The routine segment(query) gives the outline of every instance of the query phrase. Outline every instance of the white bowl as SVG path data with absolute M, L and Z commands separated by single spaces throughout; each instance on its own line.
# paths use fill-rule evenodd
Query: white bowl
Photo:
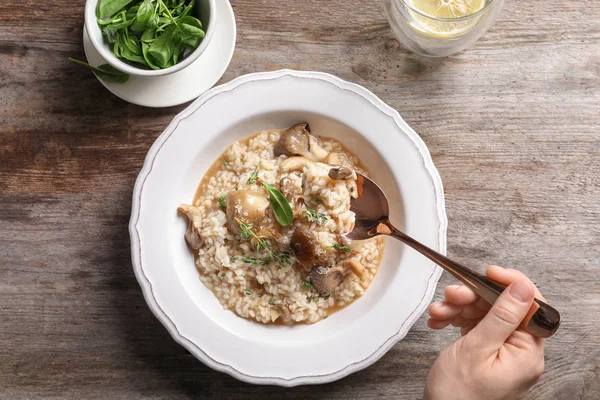
M 216 14 L 216 1 L 228 1 L 226 0 L 196 0 L 196 4 L 194 8 L 200 15 L 200 20 L 205 31 L 205 36 L 196 49 L 189 54 L 174 66 L 159 70 L 145 69 L 140 67 L 136 67 L 121 60 L 114 55 L 111 45 L 105 39 L 97 22 L 96 11 L 98 0 L 87 0 L 85 8 L 85 28 L 90 38 L 92 44 L 106 62 L 121 71 L 131 75 L 149 77 L 167 75 L 181 70 L 192 64 L 204 51 L 207 47 L 215 30 Z
M 316 134 L 338 138 L 359 157 L 386 192 L 391 203 L 392 221 L 409 235 L 442 253 L 446 251 L 446 221 L 442 184 L 425 145 L 416 133 L 400 118 L 399 114 L 364 88 L 324 73 L 280 71 L 246 75 L 208 91 L 175 118 L 150 149 L 134 189 L 130 229 L 133 266 L 148 305 L 176 341 L 207 365 L 246 382 L 287 386 L 330 382 L 370 365 L 377 360 L 405 335 L 430 302 L 441 270 L 423 256 L 388 238 L 380 270 L 365 295 L 348 307 L 313 325 L 277 326 L 259 324 L 236 316 L 233 312 L 223 309 L 213 294 L 200 282 L 192 256 L 183 238 L 187 223 L 175 210 L 180 203 L 191 201 L 198 183 L 209 166 L 231 143 L 260 130 L 286 127 L 299 121 L 308 121 Z

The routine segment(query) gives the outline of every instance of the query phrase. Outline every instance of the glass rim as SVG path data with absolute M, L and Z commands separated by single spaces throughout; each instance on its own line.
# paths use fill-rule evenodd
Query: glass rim
M 475 12 L 471 14 L 460 17 L 454 18 L 447 18 L 435 17 L 428 14 L 416 8 L 411 4 L 410 5 L 410 0 L 397 0 L 409 9 L 423 17 L 438 21 L 445 22 L 451 22 L 467 20 L 474 17 L 484 13 L 488 9 L 498 1 L 496 0 L 489 0 L 489 2 L 486 0 L 486 4 L 482 8 Z

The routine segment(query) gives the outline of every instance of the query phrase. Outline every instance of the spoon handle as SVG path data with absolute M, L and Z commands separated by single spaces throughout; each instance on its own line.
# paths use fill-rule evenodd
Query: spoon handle
M 492 305 L 498 297 L 503 291 L 505 287 L 490 280 L 484 276 L 454 261 L 424 245 L 402 232 L 393 227 L 388 220 L 381 223 L 377 229 L 379 233 L 386 234 L 395 238 L 406 244 L 419 252 L 443 268 L 464 284 L 471 288 L 477 294 Z M 521 328 L 536 336 L 544 338 L 548 337 L 554 334 L 560 325 L 560 313 L 555 309 L 541 300 L 535 298 L 531 308 L 529 312 L 521 324 Z

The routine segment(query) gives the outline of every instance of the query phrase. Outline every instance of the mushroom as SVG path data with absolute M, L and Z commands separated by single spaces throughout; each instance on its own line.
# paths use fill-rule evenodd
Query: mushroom
M 282 304 L 278 304 L 274 306 L 273 305 L 273 309 L 277 311 L 280 315 L 282 317 L 283 321 L 287 321 L 290 320 L 291 316 L 291 312 L 288 307 Z
M 317 265 L 311 269 L 309 274 L 312 285 L 318 293 L 322 296 L 330 295 L 335 288 L 339 285 L 344 278 L 345 275 L 341 267 L 334 267 L 328 268 L 322 265 Z
M 177 209 L 185 215 L 189 219 L 187 229 L 184 235 L 184 237 L 189 246 L 194 250 L 198 250 L 203 244 L 203 240 L 199 232 L 201 225 L 201 220 L 202 218 L 199 209 L 193 206 L 186 204 L 181 204 Z
M 351 179 L 356 180 L 357 178 L 355 171 L 348 167 L 344 166 L 336 166 L 338 167 L 331 168 L 328 173 L 329 178 L 333 179 L 334 180 L 346 180 Z
M 237 234 L 241 233 L 239 221 L 247 225 L 253 225 L 255 230 L 260 230 L 260 226 L 270 205 L 269 201 L 263 191 L 255 191 L 243 189 L 241 190 L 231 191 L 227 193 L 227 205 L 226 210 L 227 220 L 227 224 L 230 230 Z
M 360 195 L 359 189 L 358 186 L 357 181 L 353 179 L 349 180 L 346 180 L 346 186 L 351 197 L 355 199 L 359 197 Z
M 184 237 L 189 246 L 194 250 L 198 250 L 202 246 L 203 240 L 197 228 L 193 225 L 192 221 L 189 221 L 187 229 L 184 235 Z
M 314 266 L 316 257 L 317 257 L 318 242 L 316 234 L 307 227 L 303 225 L 295 229 L 290 242 L 292 250 L 293 250 L 297 261 L 308 271 Z
M 352 247 L 353 241 L 346 236 L 339 234 L 337 235 L 336 236 L 338 241 L 340 245 L 345 246 Z
M 340 246 L 346 246 L 348 247 L 354 251 L 360 250 L 362 246 L 362 241 L 353 241 L 343 234 L 336 234 L 337 241 Z M 352 231 L 354 224 L 352 224 L 350 230 L 348 231 Z
M 298 123 L 287 129 L 282 133 L 275 147 L 274 152 L 276 157 L 281 155 L 292 156 L 302 156 L 315 161 L 320 161 L 327 157 L 328 152 L 321 147 L 316 140 L 310 133 L 310 126 L 306 123 Z
M 295 192 L 294 188 L 294 184 L 292 180 L 288 177 L 284 177 L 280 180 L 279 184 L 281 192 L 288 201 L 289 203 L 293 198 L 294 192 Z
M 362 281 L 366 278 L 364 274 L 366 270 L 365 268 L 359 261 L 355 260 L 344 260 L 343 265 L 344 269 L 349 270 L 355 275 Z
M 299 156 L 295 156 L 287 159 L 281 163 L 280 168 L 280 173 L 286 173 L 294 171 L 302 171 L 304 168 L 314 164 L 311 160 Z
M 331 151 L 323 161 L 325 163 L 331 165 L 341 165 L 341 161 L 337 153 L 332 152 Z

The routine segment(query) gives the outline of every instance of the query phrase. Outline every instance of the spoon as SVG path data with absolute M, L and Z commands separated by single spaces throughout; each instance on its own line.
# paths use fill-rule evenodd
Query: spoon
M 355 225 L 352 231 L 346 235 L 349 239 L 358 240 L 368 239 L 380 235 L 388 235 L 403 242 L 439 265 L 492 305 L 506 287 L 488 279 L 484 276 L 454 261 L 424 245 L 395 228 L 389 220 L 389 208 L 387 199 L 381 188 L 373 181 L 361 174 L 357 173 L 358 177 L 357 181 L 358 197 L 351 199 L 351 210 L 356 214 Z M 539 299 L 535 298 L 532 307 L 521 325 L 521 328 L 536 336 L 544 338 L 554 335 L 560 324 L 560 313 L 555 309 Z

